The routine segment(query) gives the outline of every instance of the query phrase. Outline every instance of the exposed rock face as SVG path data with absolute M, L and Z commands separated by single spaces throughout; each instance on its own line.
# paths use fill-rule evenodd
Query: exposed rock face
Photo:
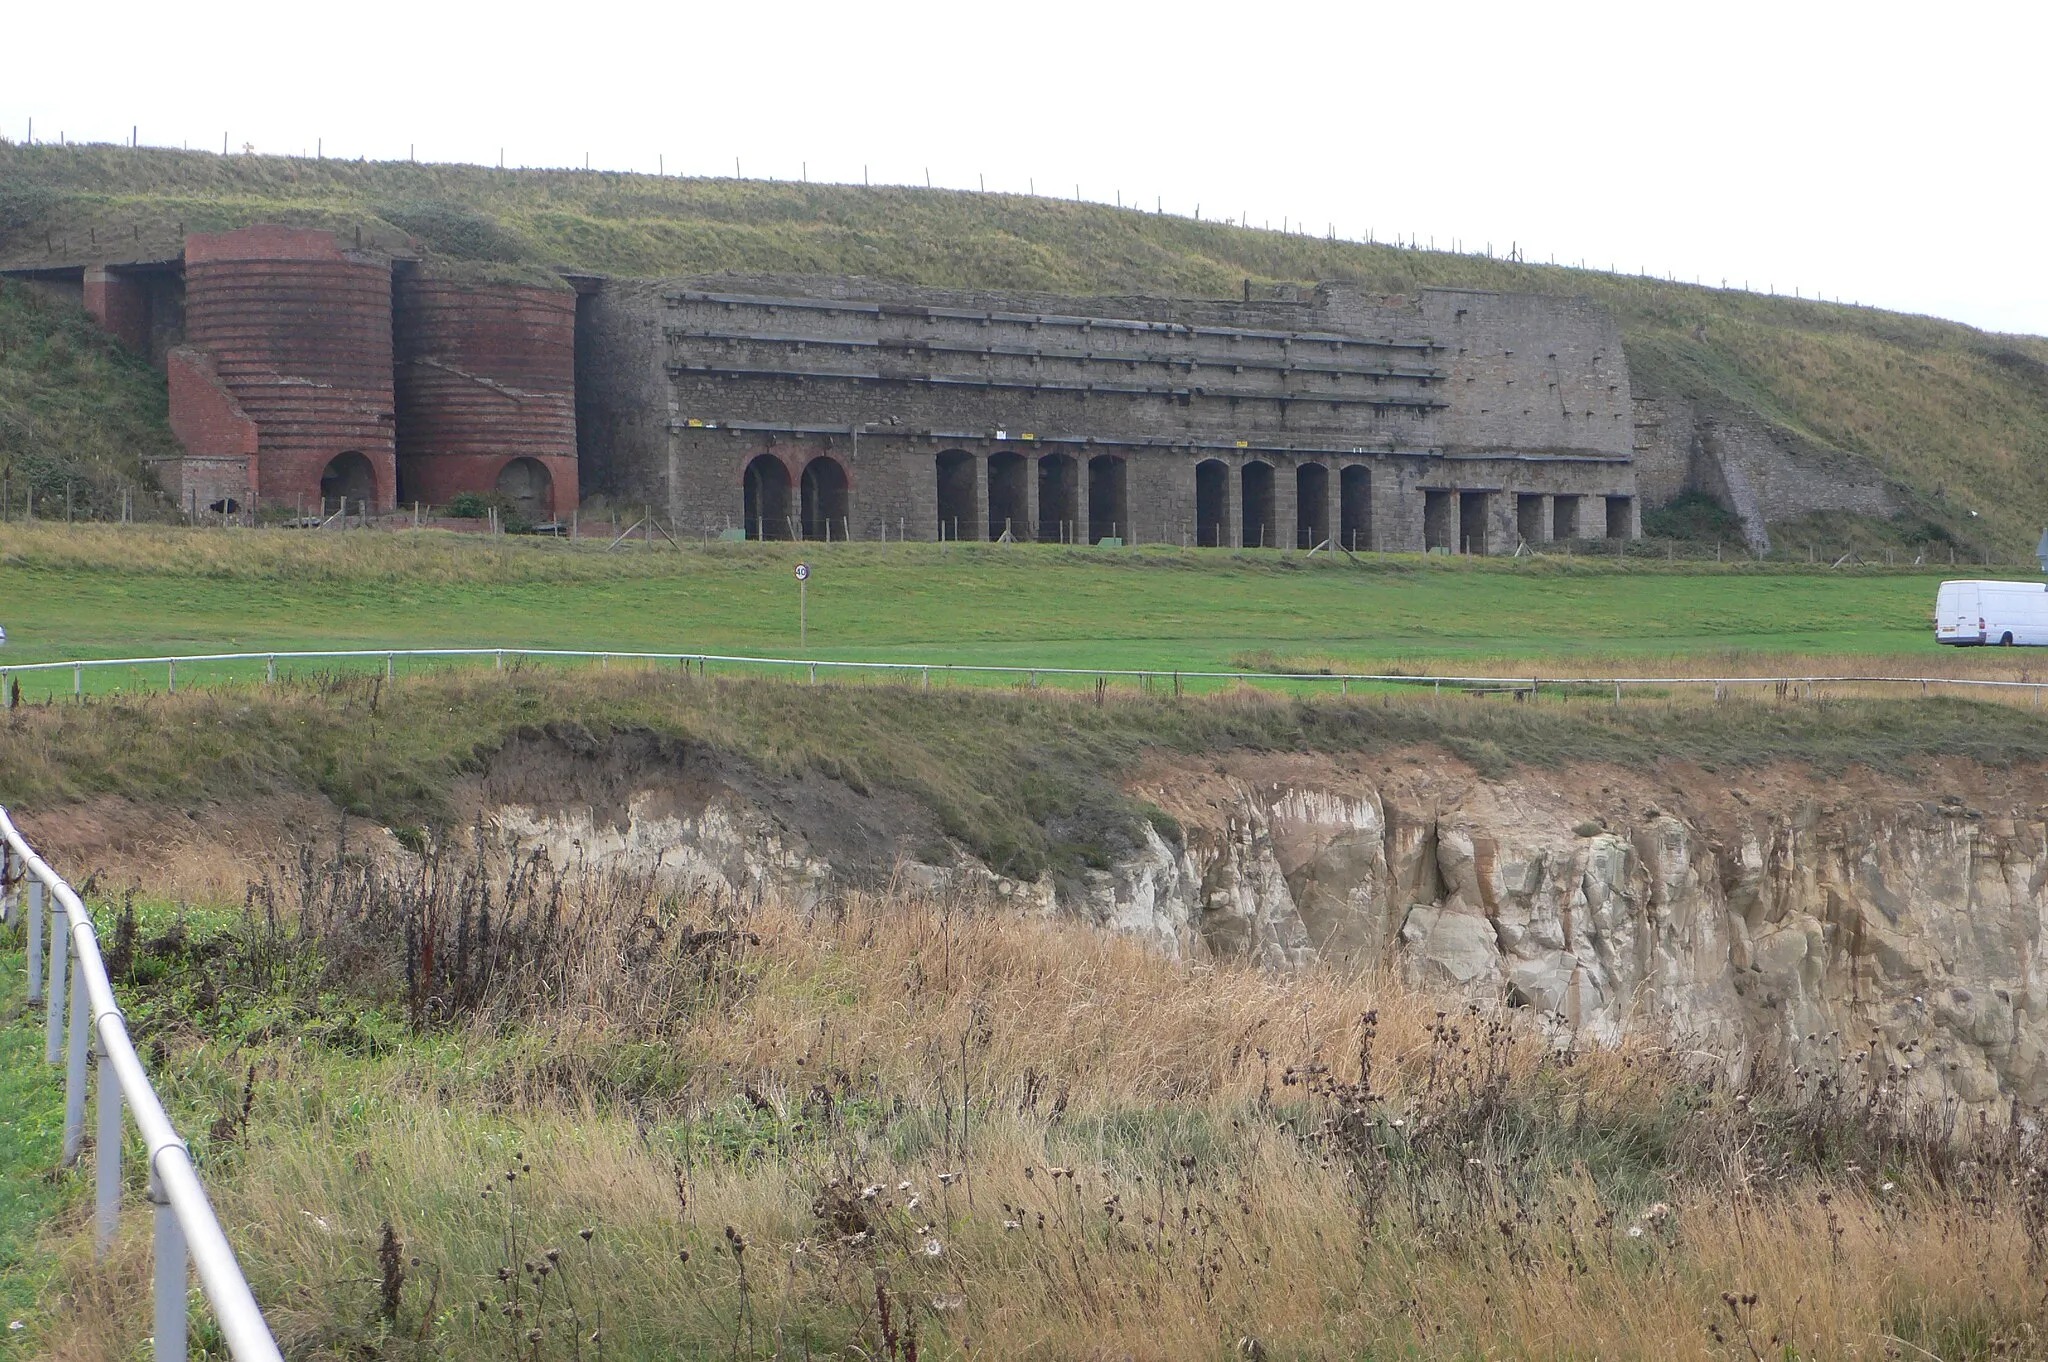
M 2048 839 L 2038 804 L 2010 816 L 1989 816 L 1960 799 L 1850 798 L 1828 807 L 1805 795 L 1766 805 L 1732 790 L 1669 812 L 1610 785 L 1591 801 L 1537 780 L 1483 781 L 1439 769 L 1426 779 L 1399 777 L 1354 791 L 1305 788 L 1301 773 L 1277 781 L 1226 775 L 1149 790 L 1189 827 L 1185 874 L 1203 887 L 1189 910 L 1201 947 L 1285 963 L 1315 954 L 1399 968 L 1417 981 L 1491 994 L 1550 1013 L 1587 1038 L 1612 1041 L 1630 1028 L 1651 1025 L 1713 1051 L 1843 1071 L 1863 1062 L 1904 1067 L 1911 1099 L 1953 1098 L 1994 1107 L 2048 1102 L 2048 973 L 2041 960 L 2048 881 Z
M 916 804 L 896 796 L 854 793 L 816 776 L 778 786 L 698 751 L 566 753 L 558 741 L 501 759 L 474 792 L 502 834 L 569 864 L 592 862 L 657 872 L 681 886 L 743 898 L 769 887 L 813 898 L 834 883 L 968 889 L 1146 938 L 1174 957 L 1233 956 L 1284 969 L 1319 959 L 1359 968 L 1395 968 L 1416 981 L 1539 1009 L 1586 1039 L 1607 1042 L 1647 1025 L 1740 1063 L 1760 1060 L 1844 1073 L 1860 1063 L 1903 1066 L 1912 1099 L 1954 1098 L 1994 1110 L 2048 1102 L 2048 831 L 2040 773 L 1944 772 L 1931 797 L 1867 775 L 1825 785 L 1795 772 L 1745 773 L 1746 791 L 1706 772 L 1585 770 L 1486 780 L 1439 756 L 1410 755 L 1372 775 L 1330 758 L 1278 757 L 1156 769 L 1132 788 L 1179 820 L 1185 835 L 1171 842 L 1147 824 L 1137 851 L 1077 885 L 1007 881 L 948 845 Z

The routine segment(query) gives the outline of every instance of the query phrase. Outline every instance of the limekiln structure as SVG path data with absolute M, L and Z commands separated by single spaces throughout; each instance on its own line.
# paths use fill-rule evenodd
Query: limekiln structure
M 937 290 L 848 277 L 717 276 L 637 280 L 565 275 L 558 285 L 455 280 L 424 261 L 316 231 L 264 226 L 189 238 L 182 260 L 36 270 L 43 283 L 70 286 L 105 327 L 168 368 L 173 426 L 187 450 L 162 476 L 184 508 L 442 505 L 464 491 L 498 495 L 536 521 L 567 517 L 586 494 L 650 510 L 677 533 L 776 539 L 953 539 L 1495 553 L 1556 539 L 1636 537 L 1639 520 L 1628 369 L 1611 315 L 1585 300 L 1438 289 L 1389 298 L 1340 284 L 1207 301 Z

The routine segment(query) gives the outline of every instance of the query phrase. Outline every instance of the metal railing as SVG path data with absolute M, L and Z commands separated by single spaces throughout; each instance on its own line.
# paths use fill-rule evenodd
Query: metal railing
M 0 807 L 0 882 L 10 886 L 10 898 L 25 889 L 29 1003 L 45 1002 L 46 1061 L 67 1066 L 62 1159 L 66 1167 L 76 1163 L 83 1149 L 89 1048 L 97 1055 L 95 1163 L 95 1251 L 104 1258 L 119 1230 L 122 1195 L 123 1110 L 131 1114 L 144 1143 L 149 1171 L 148 1199 L 154 1208 L 154 1353 L 159 1362 L 182 1362 L 187 1355 L 188 1263 L 196 1272 L 231 1355 L 238 1362 L 280 1362 L 282 1357 L 209 1201 L 187 1149 L 153 1089 L 132 1043 L 102 960 L 89 912 L 69 885 L 33 850 Z M 46 895 L 55 902 L 49 913 L 47 980 L 44 969 Z
M 932 676 L 1009 677 L 1023 679 L 1135 680 L 1143 684 L 1206 681 L 1329 684 L 1347 690 L 1352 684 L 1440 688 L 1447 686 L 1535 695 L 1545 686 L 1557 690 L 1612 689 L 1617 703 L 1626 687 L 1714 687 L 1716 698 L 1730 688 L 1841 685 L 1913 688 L 1924 694 L 1937 687 L 2032 693 L 2039 703 L 2048 680 L 1854 674 L 1685 676 L 1493 675 L 1195 670 L 1168 668 L 1086 668 L 1004 664 L 835 660 L 688 652 L 491 647 L 244 652 L 57 661 L 0 665 L 0 693 L 18 673 L 72 671 L 74 696 L 82 697 L 87 669 L 165 667 L 167 689 L 175 695 L 180 664 L 264 662 L 267 681 L 275 681 L 277 663 L 322 660 L 382 660 L 386 677 L 394 677 L 399 658 L 491 658 L 500 669 L 508 658 L 671 663 L 705 668 L 712 664 L 748 668 L 804 671 L 813 683 L 820 673 L 890 673 L 915 679 L 928 689 Z

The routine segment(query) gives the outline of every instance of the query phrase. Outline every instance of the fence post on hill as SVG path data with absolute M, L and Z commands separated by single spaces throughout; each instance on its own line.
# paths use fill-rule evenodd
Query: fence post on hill
M 28 888 L 27 917 L 28 951 L 27 970 L 28 992 L 27 1003 L 33 1005 L 43 1000 L 44 932 L 43 928 L 44 906 L 43 886 L 40 881 L 30 877 Z
M 122 1099 L 120 1082 L 105 1042 L 95 1044 L 97 1079 L 96 1087 L 95 1184 L 96 1209 L 95 1224 L 95 1258 L 104 1261 L 119 1231 L 122 1151 Z
M 175 1211 L 152 1163 L 147 1197 L 154 1207 L 154 1291 L 154 1323 L 153 1356 L 164 1359 L 184 1359 L 186 1352 L 188 1278 L 190 1274 L 186 1241 Z
M 45 1020 L 46 1033 L 45 1062 L 54 1066 L 61 1058 L 62 1028 L 68 972 L 68 911 L 60 902 L 51 914 L 51 937 Z
M 83 960 L 77 953 L 73 953 L 71 965 L 66 1091 L 62 1154 L 62 1166 L 69 1167 L 75 1164 L 82 1150 L 85 1111 L 90 1023 L 90 1003 L 87 992 Z

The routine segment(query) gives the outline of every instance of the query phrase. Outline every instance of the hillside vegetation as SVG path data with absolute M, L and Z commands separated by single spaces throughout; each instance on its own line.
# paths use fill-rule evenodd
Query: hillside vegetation
M 146 458 L 178 451 L 167 425 L 168 405 L 163 378 L 100 331 L 84 314 L 17 284 L 0 283 L 0 470 L 5 470 L 5 500 L 10 516 L 21 515 L 33 490 L 39 516 L 63 520 L 68 488 L 73 512 L 82 517 L 119 518 L 123 489 L 141 490 L 148 510 Z
M 1528 1016 L 1420 995 L 1382 977 L 1173 962 L 1109 935 L 951 900 L 844 895 L 816 907 L 671 896 L 629 881 L 455 851 L 388 865 L 336 844 L 251 887 L 242 913 L 102 901 L 99 925 L 125 1005 L 287 1356 L 306 1359 L 1055 1358 L 1661 1357 L 1680 1360 L 2029 1356 L 2047 1323 L 2040 1141 L 2028 1129 L 1905 1110 L 1900 1066 L 1853 1045 L 1835 1074 L 1760 1065 L 1738 1086 L 1699 1053 L 1636 1036 L 1612 1051 L 1579 1046 Z M 132 1211 L 104 1261 L 90 1252 L 88 1216 L 51 1217 L 30 1260 L 0 1270 L 10 1296 L 37 1295 L 21 1341 L 39 1356 L 115 1360 L 147 1352 L 148 1218 Z M 55 1069 L 36 1062 L 33 1025 L 13 991 L 0 1043 L 35 1118 L 11 1174 L 54 1163 Z M 59 1180 L 72 1206 L 84 1200 L 84 1170 Z
M 558 268 L 636 275 L 741 270 L 858 273 L 933 285 L 1232 296 L 1244 286 L 1346 279 L 1393 293 L 1436 285 L 1589 296 L 1615 310 L 1640 396 L 1690 397 L 1710 410 L 1751 414 L 1812 444 L 1868 461 L 1897 483 L 1927 519 L 2012 551 L 2030 547 L 2048 508 L 2048 340 L 1988 334 L 1935 319 L 1584 270 L 1240 228 L 1088 203 L 961 191 L 656 177 L 630 174 L 331 161 L 96 147 L 0 146 L 0 267 L 175 255 L 183 232 L 224 229 L 263 220 L 330 227 L 385 247 L 411 240 L 434 257 L 466 269 L 538 277 Z

